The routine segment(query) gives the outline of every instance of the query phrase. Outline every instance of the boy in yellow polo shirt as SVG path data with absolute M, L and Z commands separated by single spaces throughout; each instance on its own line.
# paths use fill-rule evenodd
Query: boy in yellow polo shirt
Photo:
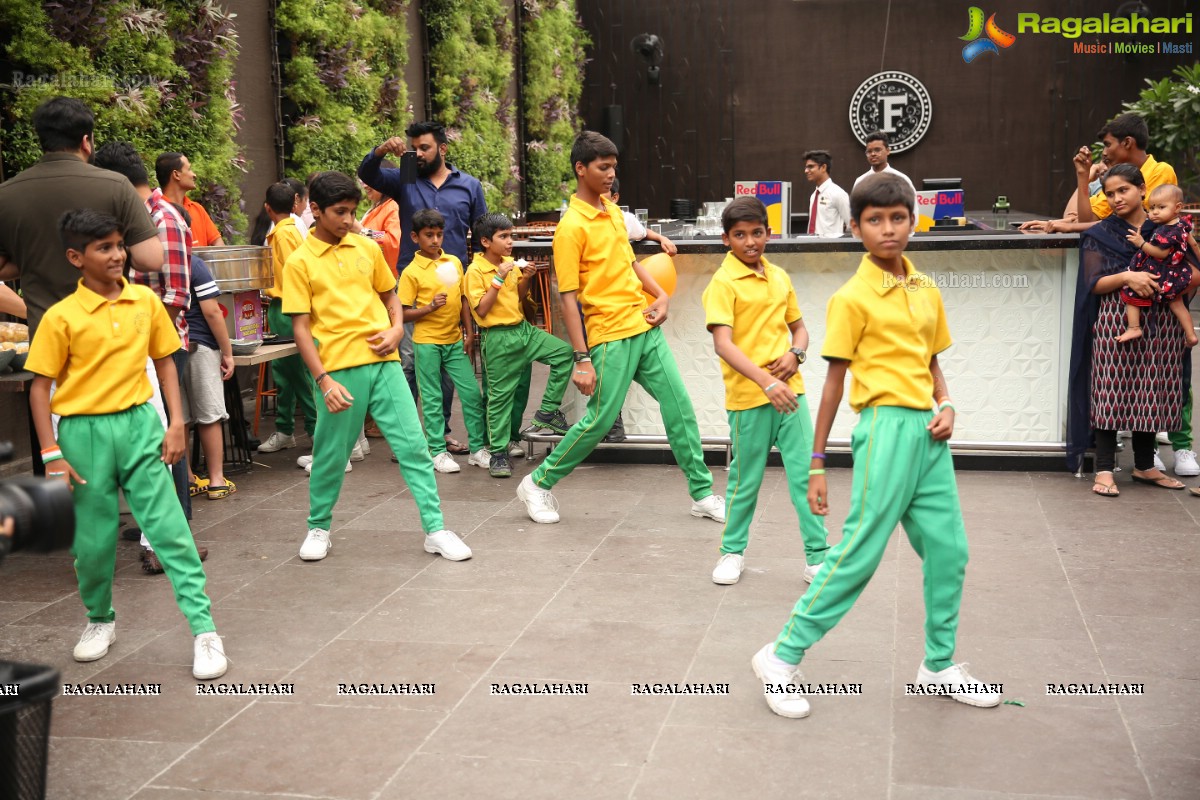
M 517 491 L 531 519 L 539 523 L 558 523 L 559 513 L 550 489 L 578 465 L 611 429 L 634 379 L 658 400 L 673 454 L 687 478 L 693 516 L 725 521 L 725 500 L 712 492 L 712 476 L 704 462 L 696 416 L 677 365 L 659 326 L 668 318 L 668 295 L 635 260 L 620 208 L 605 198 L 615 177 L 618 150 L 609 139 L 591 130 L 578 134 L 570 156 L 577 179 L 577 191 L 554 234 L 553 254 L 564 319 L 574 352 L 573 382 L 582 393 L 590 397 L 585 413 L 540 466 L 522 480 Z M 648 305 L 642 288 L 657 299 Z
M 282 303 L 285 266 L 289 257 L 299 248 L 305 238 L 297 226 L 292 213 L 297 195 L 295 190 L 286 182 L 277 182 L 267 189 L 264 207 L 274 226 L 266 241 L 272 250 L 273 270 L 273 286 L 264 292 L 271 298 L 266 315 L 271 332 L 281 337 L 294 337 L 291 319 L 283 313 Z M 299 354 L 273 360 L 271 364 L 272 377 L 277 388 L 275 432 L 258 447 L 259 452 L 268 453 L 297 446 L 294 435 L 296 407 L 298 403 L 303 414 L 305 430 L 311 437 L 315 429 L 316 413 L 312 380 Z
M 791 498 L 799 518 L 807 563 L 803 578 L 810 584 L 828 550 L 827 533 L 822 519 L 807 508 L 808 456 L 812 446 L 812 424 L 799 367 L 805 361 L 809 338 L 789 275 L 766 259 L 764 253 L 770 234 L 766 207 L 756 197 L 739 197 L 722 213 L 723 241 L 730 250 L 702 296 L 706 325 L 713 337 L 715 350 L 720 359 L 732 445 L 732 459 L 727 487 L 727 520 L 720 549 L 721 555 L 712 575 L 713 582 L 724 586 L 739 582 L 751 524 L 770 449 L 777 445 L 782 457 Z
M 481 396 L 469 355 L 474 345 L 471 315 L 462 301 L 462 266 L 456 257 L 442 250 L 445 219 L 436 209 L 422 209 L 413 214 L 411 236 L 419 247 L 411 263 L 401 272 L 397 293 L 404 308 L 404 322 L 414 322 L 413 344 L 416 375 L 427 439 L 435 470 L 444 473 L 460 472 L 460 466 L 447 451 L 447 443 L 444 437 L 441 375 L 444 370 L 450 377 L 460 397 L 470 449 L 469 464 L 489 470 L 491 455 L 488 449 Z
M 829 510 L 824 449 L 841 399 L 847 368 L 852 374 L 850 405 L 861 417 L 852 434 L 853 478 L 842 539 L 827 554 L 823 564 L 776 641 L 766 645 L 751 659 L 754 671 L 762 681 L 767 705 L 781 717 L 807 717 L 810 705 L 797 691 L 800 659 L 849 610 L 874 573 L 897 524 L 902 524 L 912 547 L 923 561 L 925 611 L 925 657 L 907 693 L 947 695 L 972 706 L 991 707 L 1000 704 L 1000 685 L 981 683 L 952 661 L 967 557 L 967 544 L 948 441 L 953 431 L 955 414 L 937 356 L 951 344 L 940 292 L 928 277 L 916 271 L 903 252 L 915 223 L 913 189 L 903 178 L 884 172 L 861 181 L 851 194 L 851 228 L 867 249 L 856 274 L 829 299 L 823 355 L 830 363 L 817 417 L 808 493 L 810 509 L 823 517 Z
M 311 468 L 309 530 L 298 555 L 303 561 L 323 560 L 329 552 L 332 512 L 344 480 L 344 467 L 359 437 L 367 412 L 371 414 L 399 462 L 401 473 L 415 501 L 425 533 L 424 550 L 456 561 L 471 558 L 471 549 L 444 525 L 432 464 L 420 430 L 414 402 L 399 363 L 398 346 L 403 335 L 402 308 L 394 291 L 395 279 L 378 246 L 370 239 L 350 233 L 362 194 L 356 182 L 341 172 L 324 172 L 315 177 L 308 189 L 315 222 L 301 247 L 289 258 L 285 269 L 283 312 L 292 316 L 297 346 L 324 402 L 318 408 Z
M 83 273 L 76 291 L 47 310 L 32 344 L 26 369 L 36 374 L 30 390 L 30 405 L 49 479 L 71 484 L 76 511 L 75 570 L 89 622 L 73 653 L 77 662 L 104 658 L 115 639 L 115 612 L 112 606 L 112 587 L 119 523 L 118 492 L 120 488 L 174 589 L 175 598 L 195 637 L 193 675 L 200 680 L 223 676 L 228 664 L 212 619 L 204 571 L 182 507 L 177 501 L 168 467 L 184 455 L 184 418 L 173 357 L 181 341 L 158 296 L 148 288 L 127 283 L 122 276 L 126 254 L 120 222 L 106 214 L 83 208 L 63 214 L 58 226 L 68 261 Z M 153 392 L 145 367 L 148 356 L 153 360 L 171 422 L 165 434 L 157 412 L 148 404 Z M 60 415 L 56 442 L 51 413 Z M 51 384 L 58 384 L 51 400 Z
M 573 359 L 571 345 L 527 323 L 521 308 L 521 299 L 528 291 L 534 272 L 533 268 L 515 269 L 512 257 L 512 223 L 504 214 L 490 213 L 478 218 L 472 226 L 473 233 L 480 238 L 482 252 L 476 253 L 464 279 L 464 291 L 470 310 L 482 333 L 482 354 L 487 379 L 488 401 L 486 410 L 491 457 L 489 471 L 491 477 L 511 477 L 511 464 L 506 451 L 511 438 L 513 409 L 518 387 L 532 362 L 547 364 L 551 370 L 541 405 L 534 417 L 535 424 L 562 434 L 570 428 L 559 407 L 571 376 Z

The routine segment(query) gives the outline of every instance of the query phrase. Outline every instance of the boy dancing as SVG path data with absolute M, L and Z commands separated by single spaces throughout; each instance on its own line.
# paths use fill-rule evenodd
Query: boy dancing
M 851 193 L 851 228 L 867 250 L 855 275 L 829 299 L 823 356 L 830 362 L 817 418 L 808 492 L 809 507 L 817 515 L 829 514 L 824 448 L 840 402 L 847 368 L 852 374 L 850 405 L 861 416 L 852 436 L 853 476 L 849 509 L 841 541 L 830 549 L 820 569 L 776 641 L 765 645 L 752 659 L 753 669 L 763 683 L 767 705 L 778 715 L 797 719 L 809 715 L 809 702 L 795 691 L 801 659 L 849 610 L 874 573 L 898 522 L 923 563 L 926 653 L 918 671 L 916 683 L 970 705 L 990 708 L 1001 703 L 998 687 L 978 681 L 952 660 L 967 556 L 967 545 L 948 441 L 953 432 L 954 410 L 936 354 L 951 346 L 940 291 L 902 255 L 914 225 L 914 191 L 902 177 L 886 174 L 865 178 Z
M 668 295 L 635 260 L 620 208 L 602 196 L 610 190 L 617 163 L 617 148 L 608 138 L 591 131 L 583 131 L 573 143 L 571 159 L 577 179 L 577 192 L 571 197 L 569 209 L 556 228 L 553 245 L 554 262 L 567 330 L 574 352 L 573 383 L 589 400 L 585 413 L 538 468 L 523 479 L 516 491 L 531 519 L 539 523 L 558 523 L 559 513 L 550 489 L 575 468 L 611 429 L 634 379 L 658 400 L 673 455 L 688 479 L 692 515 L 725 523 L 725 498 L 712 493 L 712 477 L 704 462 L 696 416 L 674 358 L 659 327 L 668 317 Z M 657 298 L 648 307 L 642 288 Z
M 298 556 L 305 561 L 323 560 L 329 552 L 332 515 L 344 478 L 344 467 L 360 435 L 366 414 L 370 412 L 399 461 L 401 473 L 416 503 L 425 535 L 424 550 L 455 561 L 471 558 L 471 550 L 454 532 L 445 529 L 432 464 L 421 433 L 411 392 L 407 388 L 396 350 L 403 335 L 402 309 L 394 290 L 395 280 L 377 245 L 367 238 L 350 234 L 362 193 L 353 179 L 339 172 L 323 172 L 314 178 L 309 189 L 315 222 L 309 234 L 285 265 L 282 311 L 292 317 L 296 343 L 324 402 L 318 405 L 311 471 L 309 529 Z
M 511 465 L 506 449 L 511 439 L 513 409 L 518 386 L 532 361 L 547 364 L 551 369 L 541 406 L 534 416 L 535 424 L 561 434 L 568 430 L 567 420 L 559 408 L 571 375 L 573 359 L 571 345 L 527 323 L 521 308 L 521 299 L 527 292 L 535 271 L 531 266 L 515 270 L 512 258 L 512 223 L 504 214 L 490 213 L 475 221 L 472 232 L 480 238 L 482 252 L 476 253 L 464 279 L 464 290 L 472 315 L 482 331 L 482 352 L 487 380 L 487 422 L 491 456 L 489 470 L 491 477 L 511 477 Z
M 140 528 L 154 549 L 195 638 L 193 674 L 197 679 L 216 679 L 227 671 L 227 660 L 211 616 L 204 571 L 182 507 L 174 495 L 169 468 L 184 455 L 184 419 L 173 355 L 180 349 L 180 338 L 158 295 L 149 288 L 127 283 L 122 276 L 127 254 L 119 221 L 106 214 L 84 209 L 64 213 L 58 226 L 68 261 L 83 273 L 77 290 L 46 311 L 31 347 L 26 369 L 36 374 L 29 399 L 48 479 L 63 481 L 73 488 L 77 525 L 73 548 L 77 581 L 90 621 L 74 650 L 74 660 L 85 662 L 104 658 L 115 639 L 115 612 L 112 606 L 112 587 L 119 524 L 118 489 L 122 490 Z M 148 403 L 153 393 L 145 368 L 147 357 L 153 360 L 171 421 L 165 433 L 157 413 Z M 51 414 L 60 415 L 56 441 Z M 51 400 L 51 384 L 58 384 Z
M 458 258 L 442 250 L 446 219 L 435 209 L 422 209 L 413 215 L 411 236 L 418 249 L 409 265 L 401 272 L 397 292 L 404 309 L 404 322 L 414 322 L 413 344 L 415 365 L 428 446 L 433 456 L 433 469 L 443 473 L 460 472 L 460 466 L 447 451 L 447 442 L 444 437 L 441 375 L 444 370 L 450 377 L 460 396 L 470 449 L 469 464 L 486 469 L 490 468 L 491 454 L 487 451 L 482 401 L 469 355 L 474 346 L 471 316 L 462 302 L 462 266 Z M 448 274 L 453 282 L 443 280 Z
M 728 483 L 727 521 L 720 550 L 721 556 L 711 576 L 714 583 L 727 585 L 739 582 L 751 524 L 770 449 L 777 445 L 782 457 L 792 501 L 798 515 L 808 564 L 803 577 L 810 584 L 828 550 L 827 533 L 822 519 L 811 512 L 807 504 L 808 468 L 806 457 L 812 446 L 812 425 L 799 368 L 805 360 L 809 338 L 789 276 L 763 256 L 770 234 L 766 208 L 756 197 L 741 197 L 731 202 L 722 215 L 723 241 L 730 250 L 702 296 L 706 323 L 721 363 L 732 444 L 732 458 Z

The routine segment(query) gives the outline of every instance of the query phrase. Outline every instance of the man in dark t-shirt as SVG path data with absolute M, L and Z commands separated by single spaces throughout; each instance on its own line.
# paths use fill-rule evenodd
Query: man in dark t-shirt
M 122 223 L 131 268 L 144 272 L 159 272 L 165 255 L 146 207 L 124 176 L 89 165 L 94 148 L 93 137 L 94 117 L 86 105 L 77 99 L 59 96 L 43 102 L 33 114 L 33 124 L 44 154 L 39 162 L 0 185 L 0 280 L 19 279 L 29 313 L 28 320 L 31 338 L 47 308 L 75 291 L 80 273 L 66 260 L 57 229 L 59 218 L 69 209 L 88 208 L 113 215 Z

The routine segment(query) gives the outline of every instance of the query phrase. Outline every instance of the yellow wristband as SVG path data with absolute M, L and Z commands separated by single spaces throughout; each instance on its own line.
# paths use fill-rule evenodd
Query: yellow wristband
M 827 471 L 823 468 L 818 469 L 809 469 L 809 476 L 820 475 L 824 475 Z

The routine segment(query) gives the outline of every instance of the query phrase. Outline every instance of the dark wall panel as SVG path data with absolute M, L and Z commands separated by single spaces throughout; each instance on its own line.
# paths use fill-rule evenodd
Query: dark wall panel
M 1079 145 L 1092 142 L 1096 130 L 1142 88 L 1145 78 L 1161 78 L 1196 56 L 1075 55 L 1069 40 L 1049 35 L 1020 34 L 1012 47 L 965 64 L 961 56 L 969 3 L 947 0 L 801 0 L 688 0 L 663 4 L 641 0 L 579 0 L 582 19 L 594 40 L 583 99 L 583 116 L 588 127 L 600 128 L 605 105 L 622 104 L 626 126 L 620 171 L 623 200 L 665 216 L 672 196 L 704 201 L 726 197 L 737 179 L 785 179 L 794 183 L 793 210 L 801 210 L 810 190 L 803 177 L 803 151 L 824 148 L 834 155 L 833 177 L 847 188 L 867 168 L 861 146 L 850 131 L 848 101 L 860 82 L 883 69 L 901 70 L 917 77 L 931 93 L 933 125 L 920 143 L 891 162 L 912 177 L 963 177 L 970 208 L 989 206 L 997 194 L 1007 194 L 1015 208 L 1040 212 L 1059 211 L 1075 184 L 1069 158 Z M 1015 34 L 1017 11 L 1059 16 L 1084 16 L 1118 12 L 1120 2 L 1024 0 L 988 5 L 1002 27 Z M 644 65 L 630 50 L 630 39 L 642 32 L 657 33 L 665 42 L 660 87 L 649 86 Z M 1151 4 L 1151 16 L 1180 16 L 1195 8 L 1184 0 L 1160 0 Z M 1090 41 L 1131 38 L 1101 34 Z

